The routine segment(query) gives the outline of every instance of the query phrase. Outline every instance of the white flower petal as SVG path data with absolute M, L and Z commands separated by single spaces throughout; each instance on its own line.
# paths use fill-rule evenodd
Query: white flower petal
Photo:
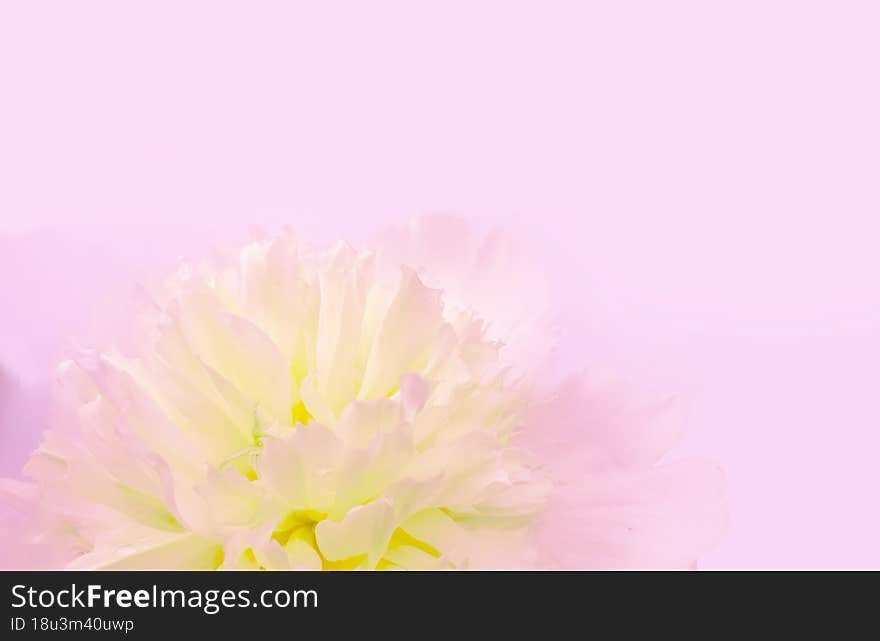
M 335 522 L 328 520 L 321 521 L 316 528 L 316 537 L 322 555 L 332 561 L 340 561 L 365 556 L 364 567 L 370 569 L 375 567 L 382 555 L 395 528 L 394 509 L 391 501 L 385 498 L 381 498 L 366 504 L 352 508 L 341 521 Z

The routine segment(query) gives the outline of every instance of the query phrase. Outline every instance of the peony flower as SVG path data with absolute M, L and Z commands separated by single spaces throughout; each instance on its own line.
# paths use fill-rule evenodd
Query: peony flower
M 125 336 L 99 349 L 81 349 L 58 367 L 51 427 L 25 467 L 28 482 L 5 481 L 5 493 L 35 524 L 34 540 L 76 568 L 429 569 L 518 568 L 690 567 L 717 536 L 724 519 L 718 470 L 699 462 L 656 465 L 678 434 L 667 404 L 642 406 L 625 390 L 576 377 L 554 387 L 546 374 L 555 339 L 545 288 L 536 272 L 500 236 L 479 241 L 460 220 L 428 217 L 387 233 L 368 249 L 310 247 L 289 233 L 245 245 L 230 257 L 182 266 L 154 289 L 142 289 L 128 314 Z

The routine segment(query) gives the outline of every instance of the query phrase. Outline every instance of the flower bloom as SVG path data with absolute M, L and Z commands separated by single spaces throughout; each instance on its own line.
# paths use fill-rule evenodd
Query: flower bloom
M 657 466 L 678 432 L 668 407 L 637 405 L 626 390 L 574 378 L 559 386 L 549 385 L 542 373 L 554 341 L 541 286 L 500 238 L 478 242 L 460 221 L 433 217 L 390 232 L 369 250 L 312 248 L 288 233 L 246 245 L 229 259 L 182 267 L 152 292 L 143 291 L 127 325 L 127 340 L 101 350 L 81 350 L 58 367 L 52 425 L 24 470 L 31 483 L 6 482 L 5 488 L 34 519 L 39 542 L 61 552 L 73 568 L 433 569 L 506 568 L 690 567 L 717 535 L 724 518 L 718 471 L 699 461 Z

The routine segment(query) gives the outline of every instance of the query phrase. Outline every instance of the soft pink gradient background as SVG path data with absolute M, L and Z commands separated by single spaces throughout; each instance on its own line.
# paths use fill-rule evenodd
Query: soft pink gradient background
M 479 227 L 511 223 L 532 237 L 563 302 L 563 363 L 622 371 L 638 382 L 681 391 L 691 408 L 692 431 L 676 453 L 701 453 L 721 463 L 728 473 L 732 523 L 728 537 L 701 565 L 708 568 L 880 567 L 880 257 L 880 38 L 880 10 L 875 2 L 732 2 L 328 3 L 309 9 L 291 3 L 151 2 L 3 2 L 0 13 L 0 365 L 33 396 L 1 401 L 22 417 L 21 430 L 0 435 L 0 473 L 13 473 L 37 439 L 45 371 L 70 334 L 86 336 L 90 308 L 126 279 L 224 239 L 240 238 L 253 223 L 270 230 L 289 222 L 309 238 L 359 240 L 381 224 L 436 210 L 467 214 Z

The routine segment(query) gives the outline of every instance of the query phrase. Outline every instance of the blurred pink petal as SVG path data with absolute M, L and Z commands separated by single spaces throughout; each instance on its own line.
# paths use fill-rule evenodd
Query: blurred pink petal
M 529 251 L 527 240 L 496 231 L 483 237 L 476 233 L 463 218 L 440 214 L 415 218 L 407 225 L 389 227 L 377 240 L 380 256 L 394 264 L 405 264 L 415 268 L 428 286 L 442 289 L 447 307 L 474 310 L 486 323 L 486 335 L 491 339 L 500 341 L 505 358 L 517 371 L 535 375 L 551 364 L 557 346 L 558 336 L 557 318 L 546 277 Z
M 700 556 L 714 545 L 726 528 L 727 516 L 724 497 L 724 478 L 719 468 L 707 462 L 693 459 L 669 464 L 657 464 L 682 431 L 674 403 L 643 403 L 631 390 L 619 384 L 595 384 L 583 378 L 572 378 L 547 402 L 535 408 L 514 442 L 529 449 L 541 462 L 556 488 L 537 528 L 543 565 L 571 569 L 693 568 Z

